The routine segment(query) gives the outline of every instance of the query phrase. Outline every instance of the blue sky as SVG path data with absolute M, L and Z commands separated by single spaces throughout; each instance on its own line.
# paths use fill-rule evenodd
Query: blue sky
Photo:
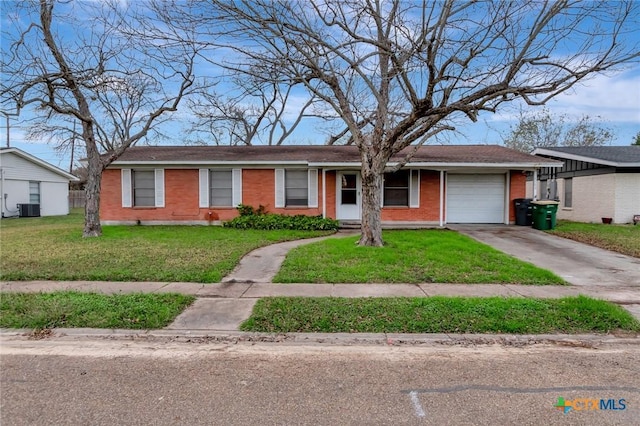
M 634 135 L 640 131 L 640 65 L 634 63 L 634 66 L 618 72 L 594 76 L 577 86 L 571 91 L 560 95 L 548 103 L 547 108 L 552 114 L 566 114 L 577 119 L 584 115 L 588 115 L 605 127 L 610 128 L 615 134 L 614 145 L 629 145 Z M 520 107 L 526 112 L 533 108 L 517 104 L 513 104 L 497 113 L 482 113 L 477 123 L 462 122 L 457 125 L 457 132 L 448 136 L 447 143 L 456 144 L 499 144 L 511 126 L 517 122 Z M 69 154 L 63 155 L 55 152 L 52 145 L 44 141 L 29 141 L 25 138 L 28 124 L 26 120 L 34 113 L 31 109 L 22 110 L 21 117 L 10 117 L 11 145 L 27 152 L 66 170 L 70 161 Z M 308 121 L 295 132 L 288 142 L 294 144 L 324 143 L 327 136 L 314 122 Z M 182 143 L 187 115 L 184 108 L 173 114 L 170 121 L 165 124 L 166 133 L 170 136 L 170 144 L 178 145 Z M 0 139 L 4 147 L 6 143 L 6 120 L 0 116 Z M 4 3 L 0 7 L 6 11 L 9 3 Z M 638 43 L 639 31 L 632 35 Z M 304 103 L 304 99 L 301 95 L 298 104 Z M 3 26 L 7 25 L 3 17 Z

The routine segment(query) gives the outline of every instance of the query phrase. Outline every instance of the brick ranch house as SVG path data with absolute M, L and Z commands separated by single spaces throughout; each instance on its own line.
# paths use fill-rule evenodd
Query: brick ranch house
M 361 214 L 360 156 L 355 146 L 158 146 L 130 148 L 103 172 L 101 200 L 101 223 L 106 224 L 215 224 L 237 217 L 237 205 L 265 206 L 269 213 L 319 215 L 347 222 L 359 222 Z M 513 199 L 525 197 L 526 174 L 544 167 L 559 167 L 562 163 L 499 146 L 485 145 L 425 146 L 418 149 L 408 163 L 397 172 L 385 174 L 382 195 L 382 224 L 422 226 L 452 223 L 514 223 Z M 402 152 L 391 160 L 390 165 L 404 157 Z

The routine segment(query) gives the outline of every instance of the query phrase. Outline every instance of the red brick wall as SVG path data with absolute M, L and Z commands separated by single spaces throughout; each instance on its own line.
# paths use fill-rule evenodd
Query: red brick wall
M 300 214 L 313 215 L 322 215 L 322 181 L 321 170 L 318 174 L 318 208 L 291 207 L 279 208 L 275 208 L 275 169 L 269 169 L 262 170 L 252 169 L 243 169 L 243 180 L 242 184 L 243 190 L 242 203 L 246 205 L 250 205 L 257 208 L 261 204 L 265 206 L 268 212 L 273 213 L 292 215 Z
M 229 220 L 239 215 L 235 208 L 199 208 L 199 169 L 165 169 L 165 208 L 145 207 L 122 208 L 121 196 L 121 169 L 108 169 L 103 172 L 101 200 L 101 220 L 112 221 L 184 221 Z M 268 212 L 292 215 L 298 214 L 317 215 L 322 215 L 322 185 L 320 173 L 318 181 L 319 208 L 275 208 L 275 171 L 271 169 L 243 169 L 242 185 L 243 189 L 242 203 L 257 208 L 261 205 L 265 206 Z
M 208 209 L 199 209 L 199 173 L 197 169 L 187 169 L 181 170 L 165 169 L 165 208 L 145 207 L 122 208 L 121 181 L 121 169 L 108 169 L 103 172 L 101 200 L 101 220 L 133 221 L 137 220 L 146 221 L 167 221 L 171 220 L 182 221 L 207 220 Z M 236 213 L 235 209 L 215 209 L 216 214 L 229 218 Z
M 526 197 L 526 175 L 520 171 L 511 171 L 510 179 L 509 208 L 509 218 L 510 222 L 515 222 L 515 214 L 514 199 Z
M 237 210 L 233 208 L 199 208 L 199 171 L 195 169 L 165 169 L 165 208 L 143 207 L 121 208 L 121 169 L 108 169 L 103 172 L 101 200 L 101 219 L 109 221 L 189 221 L 228 220 L 237 216 Z M 275 171 L 271 169 L 243 169 L 243 204 L 257 207 L 264 204 L 268 212 L 288 214 L 292 215 L 297 214 L 322 215 L 323 207 L 322 169 L 318 173 L 318 208 L 275 208 Z M 382 221 L 439 221 L 440 187 L 439 172 L 422 170 L 420 174 L 420 208 L 398 207 L 386 207 L 382 209 Z M 513 208 L 513 199 L 525 197 L 526 176 L 519 171 L 511 171 L 510 199 L 510 220 L 515 221 L 515 212 Z M 336 218 L 336 171 L 327 171 L 326 176 L 327 185 L 326 198 L 326 216 Z
M 439 207 L 440 203 L 439 188 L 439 172 L 420 170 L 420 208 L 398 207 L 382 207 L 382 221 L 439 221 Z

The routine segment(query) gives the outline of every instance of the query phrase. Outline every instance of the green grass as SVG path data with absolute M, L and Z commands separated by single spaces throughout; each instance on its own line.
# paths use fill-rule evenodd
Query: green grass
M 508 333 L 512 334 L 577 333 L 603 333 L 622 330 L 629 332 L 640 332 L 640 323 L 620 307 L 607 302 L 581 296 L 559 299 L 534 299 L 493 297 L 489 298 L 438 297 L 424 298 L 300 298 L 275 297 L 260 299 L 255 306 L 251 317 L 241 325 L 241 330 L 259 332 L 324 332 L 329 333 L 346 332 L 395 333 Z
M 56 292 L 35 294 L 17 293 L 1 293 L 0 298 L 0 328 L 30 328 L 35 329 L 58 328 L 77 328 L 81 327 L 117 329 L 160 329 L 171 323 L 173 319 L 196 299 L 192 296 L 173 294 L 128 294 L 108 295 L 74 292 Z
M 561 221 L 557 224 L 556 229 L 549 232 L 555 235 L 574 240 L 605 249 L 640 258 L 640 226 L 628 225 L 598 224 Z
M 440 230 L 412 230 L 408 231 L 384 231 L 385 246 L 381 248 L 361 247 L 356 245 L 357 237 L 331 239 L 299 247 L 290 252 L 274 281 L 284 283 L 425 283 L 510 283 L 544 285 L 565 283 L 562 279 L 552 273 L 516 259 L 454 231 Z
M 0 255 L 0 280 L 85 280 L 218 282 L 233 269 L 243 255 L 256 248 L 277 242 L 328 234 L 328 232 L 280 230 L 276 231 L 240 230 L 211 226 L 104 226 L 102 238 L 82 238 L 83 212 L 76 209 L 71 215 L 59 217 L 4 219 L 0 220 L 0 236 L 2 248 Z

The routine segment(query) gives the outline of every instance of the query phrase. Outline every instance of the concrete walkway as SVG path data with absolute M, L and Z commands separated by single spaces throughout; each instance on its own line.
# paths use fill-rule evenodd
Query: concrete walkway
M 285 259 L 288 252 L 294 248 L 304 245 L 331 238 L 347 237 L 357 235 L 357 232 L 347 231 L 342 231 L 328 236 L 277 243 L 256 249 L 244 256 L 234 270 L 227 276 L 222 279 L 223 282 L 271 282 L 273 278 L 277 273 Z
M 459 225 L 452 228 L 514 256 L 554 272 L 572 284 L 572 286 L 544 286 L 489 284 L 274 284 L 270 282 L 279 269 L 288 251 L 295 247 L 328 238 L 358 235 L 352 232 L 343 232 L 330 236 L 275 244 L 258 249 L 246 255 L 233 272 L 220 283 L 208 284 L 172 282 L 108 282 L 86 281 L 63 282 L 57 281 L 0 282 L 0 292 L 49 292 L 63 290 L 73 290 L 111 294 L 140 292 L 159 293 L 173 292 L 193 295 L 199 298 L 169 326 L 169 330 L 188 330 L 233 331 L 250 315 L 254 305 L 259 298 L 273 296 L 329 297 L 404 297 L 461 296 L 488 297 L 492 296 L 554 298 L 582 295 L 613 302 L 621 305 L 640 320 L 640 260 L 557 237 L 525 227 Z

